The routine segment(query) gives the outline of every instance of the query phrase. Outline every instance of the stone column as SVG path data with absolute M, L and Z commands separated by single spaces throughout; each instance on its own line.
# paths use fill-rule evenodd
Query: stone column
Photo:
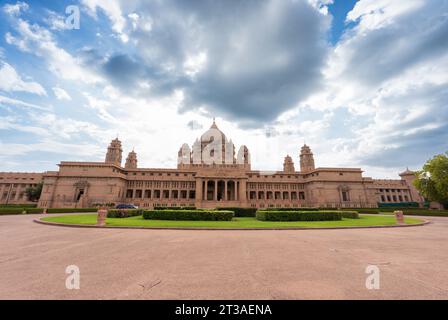
M 203 195 L 203 184 L 202 179 L 197 179 L 196 181 L 195 200 L 197 200 L 201 201 L 203 199 L 201 199 Z
M 217 197 L 218 181 L 216 180 L 214 180 L 214 201 L 217 201 Z
M 239 195 L 240 189 L 239 182 L 237 179 L 235 182 L 235 199 L 236 201 L 239 200 L 240 196 Z
M 226 180 L 223 182 L 225 183 L 224 192 L 224 200 L 226 201 L 228 200 L 227 195 L 228 190 L 227 187 L 228 181 Z
M 241 196 L 240 201 L 246 201 L 247 199 L 246 180 L 245 182 L 245 180 L 241 180 L 240 182 Z

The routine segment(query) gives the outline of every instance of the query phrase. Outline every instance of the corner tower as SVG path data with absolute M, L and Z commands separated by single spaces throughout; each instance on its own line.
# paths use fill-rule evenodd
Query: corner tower
M 135 151 L 133 149 L 131 152 L 130 151 L 126 160 L 125 167 L 125 168 L 130 169 L 137 169 L 137 155 Z
M 289 155 L 287 155 L 284 160 L 283 167 L 283 171 L 286 173 L 294 173 L 295 171 L 294 163 L 292 159 Z
M 304 145 L 301 149 L 300 158 L 300 168 L 301 172 L 306 172 L 313 171 L 315 168 L 314 157 L 312 152 L 311 151 L 310 147 L 305 144 Z
M 122 158 L 122 146 L 121 141 L 117 138 L 113 140 L 112 140 L 108 148 L 106 155 L 105 162 L 108 163 L 117 164 L 115 165 L 121 166 Z

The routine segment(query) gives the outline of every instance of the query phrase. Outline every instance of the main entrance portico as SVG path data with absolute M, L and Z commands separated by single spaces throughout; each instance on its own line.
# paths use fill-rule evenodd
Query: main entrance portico
M 197 189 L 195 203 L 196 207 L 213 208 L 218 207 L 241 206 L 247 206 L 247 198 L 246 187 L 247 177 L 244 171 L 236 166 L 226 166 L 226 168 L 219 168 L 216 164 L 215 168 L 202 167 L 196 174 L 196 187 Z

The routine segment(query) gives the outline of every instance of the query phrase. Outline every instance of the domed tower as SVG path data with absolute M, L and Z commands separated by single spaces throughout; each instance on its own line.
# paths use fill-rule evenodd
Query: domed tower
M 305 144 L 304 145 L 301 149 L 300 158 L 300 168 L 301 172 L 306 172 L 313 171 L 315 168 L 314 158 L 312 153 L 310 147 Z
M 133 149 L 128 155 L 127 160 L 126 158 L 125 168 L 130 169 L 137 169 L 137 155 Z
M 105 159 L 105 162 L 108 163 L 117 164 L 115 165 L 121 166 L 122 158 L 122 146 L 121 142 L 117 137 L 116 139 L 112 140 L 108 148 Z
M 246 165 L 250 165 L 251 160 L 250 159 L 250 153 L 248 148 L 244 145 L 242 145 L 239 150 L 238 152 L 237 159 L 237 163 L 240 164 Z
M 217 126 L 214 119 L 210 129 L 205 132 L 200 138 L 201 148 L 201 153 L 202 163 L 209 164 L 215 163 L 220 164 L 225 163 L 226 155 L 226 148 L 231 149 L 232 157 L 234 159 L 234 150 L 228 145 L 229 141 L 228 142 L 225 135 Z
M 284 172 L 287 173 L 294 173 L 295 171 L 294 163 L 292 159 L 289 155 L 287 155 L 284 160 L 283 169 Z

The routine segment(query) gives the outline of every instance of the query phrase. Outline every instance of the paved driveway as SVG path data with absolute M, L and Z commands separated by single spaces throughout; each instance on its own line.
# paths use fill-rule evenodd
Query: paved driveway
M 433 223 L 422 227 L 356 230 L 252 231 L 203 231 L 87 229 L 50 226 L 33 223 L 34 216 L 0 216 L 0 299 L 258 299 L 448 299 L 448 218 L 429 218 Z M 65 270 L 68 265 L 77 265 L 80 269 L 80 290 L 68 290 L 65 285 L 66 275 Z M 380 272 L 380 290 L 368 290 L 365 286 L 367 265 L 378 265 Z

